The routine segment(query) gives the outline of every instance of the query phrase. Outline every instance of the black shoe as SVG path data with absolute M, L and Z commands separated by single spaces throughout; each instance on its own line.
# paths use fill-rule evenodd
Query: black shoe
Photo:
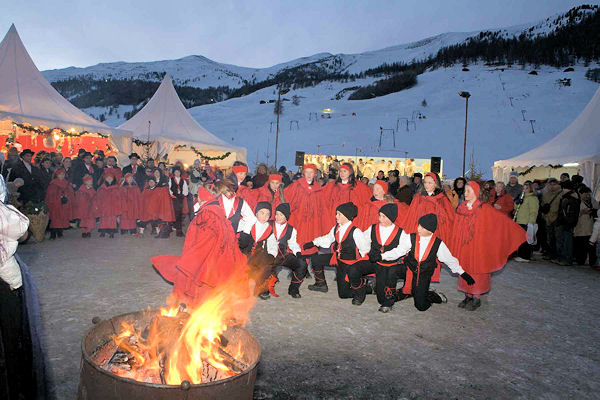
M 87 233 L 82 233 L 81 236 L 82 238 L 86 238 L 87 237 Z
M 409 294 L 405 294 L 400 290 L 398 290 L 395 295 L 394 297 L 396 302 L 398 302 L 409 298 L 413 296 Z
M 270 292 L 263 292 L 258 295 L 259 298 L 263 300 L 267 300 L 271 297 L 269 293 Z
M 374 279 L 369 279 L 368 277 L 365 284 L 366 286 L 366 294 L 376 294 L 376 283 Z
M 358 306 L 362 305 L 364 301 L 364 299 L 360 300 L 362 299 L 353 298 L 352 300 L 352 304 Z
M 392 309 L 392 307 L 384 306 L 380 306 L 378 310 L 379 312 L 386 313 L 390 312 Z
M 99 236 L 100 237 L 105 237 L 106 236 L 105 232 L 101 232 Z
M 57 231 L 57 236 L 58 238 L 62 238 L 63 237 L 63 233 L 62 230 L 58 230 L 60 231 Z
M 447 298 L 443 293 L 434 291 L 433 290 L 428 292 L 428 300 L 432 303 L 439 304 L 443 303 L 447 303 Z
M 297 299 L 301 298 L 301 295 L 299 293 L 293 292 L 295 293 L 289 293 L 289 294 L 292 298 Z
M 465 309 L 469 311 L 473 311 L 480 307 L 481 305 L 481 300 L 478 298 L 473 298 L 465 307 Z
M 110 239 L 114 238 L 114 233 L 110 233 L 109 236 L 109 238 L 112 238 Z
M 55 240 L 57 235 L 56 236 L 56 232 L 55 231 L 51 231 L 50 235 L 49 240 Z
M 469 304 L 473 298 L 466 296 L 465 297 L 459 304 L 458 302 L 458 307 L 461 308 L 465 308 L 467 304 Z
M 121 236 L 122 234 L 123 236 L 126 232 L 126 230 L 122 229 L 120 231 Z
M 325 293 L 329 292 L 328 291 L 328 287 L 326 283 L 314 283 L 316 284 L 308 285 L 308 289 L 312 291 L 317 291 Z
M 86 238 L 91 238 L 91 232 L 87 232 L 89 233 L 86 233 Z
M 184 233 L 181 231 L 177 231 L 176 234 L 177 237 L 184 237 Z
M 312 279 L 312 276 L 308 270 L 307 271 L 304 279 Z

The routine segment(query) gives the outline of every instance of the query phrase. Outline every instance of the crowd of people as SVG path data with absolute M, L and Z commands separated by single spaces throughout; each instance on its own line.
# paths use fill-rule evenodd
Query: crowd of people
M 184 227 L 188 225 L 186 243 L 190 240 L 212 243 L 225 240 L 221 230 L 218 238 L 197 238 L 208 233 L 194 229 L 210 209 L 230 225 L 239 251 L 246 256 L 257 282 L 256 295 L 266 299 L 274 295 L 279 270 L 283 265 L 293 272 L 288 294 L 299 299 L 299 287 L 311 268 L 316 282 L 308 287 L 312 291 L 328 291 L 324 267 L 336 267 L 338 295 L 360 305 L 368 292 L 377 294 L 383 313 L 396 301 L 413 296 L 417 308 L 425 311 L 431 304 L 446 301 L 444 296 L 429 289 L 430 282 L 439 280 L 441 263 L 460 275 L 458 288 L 467 294 L 459 306 L 472 310 L 480 306 L 479 296 L 490 290 L 490 273 L 501 268 L 512 253 L 518 262 L 528 262 L 536 250 L 545 259 L 564 265 L 587 263 L 597 271 L 598 205 L 579 175 L 518 184 L 519 173 L 513 172 L 508 182 L 473 182 L 460 177 L 452 181 L 441 181 L 436 173 L 400 175 L 398 170 L 380 171 L 372 178 L 357 175 L 351 163 L 340 163 L 335 176 L 324 174 L 315 164 L 306 164 L 295 173 L 282 167 L 276 172 L 261 163 L 251 175 L 246 164 L 237 161 L 228 169 L 213 168 L 207 160 L 197 160 L 188 169 L 180 161 L 171 166 L 148 158 L 144 163 L 136 153 L 129 154 L 129 165 L 119 168 L 116 158 L 80 151 L 74 159 L 63 158 L 57 153 L 38 155 L 27 149 L 18 154 L 12 148 L 1 169 L 7 184 L 7 203 L 21 209 L 27 202 L 46 201 L 50 213 L 49 239 L 59 239 L 64 229 L 79 227 L 82 238 L 89 238 L 95 229 L 101 237 L 113 238 L 116 234 L 142 236 L 150 232 L 158 238 L 168 238 L 172 232 L 184 237 Z M 188 276 L 175 286 L 178 295 L 193 303 L 206 288 L 206 279 L 194 280 L 192 287 Z M 172 259 L 169 266 L 156 267 L 166 276 L 174 277 Z M 397 279 L 405 279 L 404 288 L 396 290 Z

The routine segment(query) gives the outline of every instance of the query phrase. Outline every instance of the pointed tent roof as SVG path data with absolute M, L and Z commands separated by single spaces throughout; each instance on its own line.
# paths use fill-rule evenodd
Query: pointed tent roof
M 600 161 L 600 87 L 591 100 L 581 113 L 561 132 L 552 139 L 529 151 L 510 159 L 497 161 L 493 164 L 495 168 L 540 166 L 544 165 L 574 163 L 580 163 L 584 161 Z
M 243 152 L 245 157 L 246 150 L 229 144 L 208 131 L 203 127 L 188 113 L 176 92 L 170 77 L 166 74 L 158 89 L 146 105 L 130 119 L 118 127 L 133 131 L 134 136 L 143 139 L 147 137 L 150 128 L 150 139 L 160 138 L 179 143 L 192 143 L 199 144 L 208 149 Z
M 33 125 L 44 125 L 50 128 L 75 129 L 81 131 L 85 130 L 107 134 L 115 130 L 94 119 L 74 106 L 57 92 L 42 75 L 35 65 L 23 44 L 13 23 L 0 45 L 0 119 L 9 119 L 21 123 L 29 123 Z

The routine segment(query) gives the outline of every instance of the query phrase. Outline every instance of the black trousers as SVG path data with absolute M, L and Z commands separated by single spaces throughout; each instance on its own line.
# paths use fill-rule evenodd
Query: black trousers
M 398 263 L 391 266 L 384 266 L 378 263 L 375 264 L 376 284 L 376 293 L 378 301 L 381 306 L 390 307 L 394 305 L 397 280 L 397 272 L 399 268 Z
M 288 294 L 295 294 L 299 293 L 299 289 L 306 275 L 308 268 L 307 262 L 303 257 L 299 258 L 292 254 L 288 254 L 282 259 L 275 259 L 275 267 L 274 274 L 276 278 L 282 266 L 289 268 L 292 272 L 292 278 L 288 290 Z
M 350 282 L 350 286 L 352 290 L 353 298 L 362 301 L 365 299 L 367 292 L 367 285 L 366 287 L 367 280 L 365 276 L 376 272 L 376 265 L 367 260 L 362 260 L 364 261 L 359 261 L 349 266 L 349 270 L 348 277 Z
M 338 296 L 341 298 L 349 298 L 354 297 L 350 285 L 350 281 L 348 275 L 350 271 L 350 265 L 346 264 L 339 260 L 336 267 L 336 280 L 338 292 Z M 326 283 L 324 271 L 324 266 L 330 266 L 331 254 L 313 254 L 311 257 L 311 262 L 316 284 Z
M 517 252 L 518 256 L 524 259 L 529 260 L 530 260 L 532 251 L 532 246 L 526 241 L 525 240 L 519 247 Z M 525 224 L 519 224 L 526 232 L 527 230 L 527 225 Z
M 32 348 L 30 336 L 27 327 L 27 319 L 23 314 L 23 304 L 22 289 L 11 290 L 8 284 L 0 279 L 0 399 L 35 399 L 35 386 L 32 369 Z
M 546 225 L 546 242 L 547 246 L 546 253 L 549 257 L 553 258 L 557 258 L 556 237 L 556 221 Z
M 175 221 L 174 225 L 177 232 L 181 232 L 182 230 L 182 225 L 183 213 L 182 215 L 184 200 L 186 200 L 182 197 L 177 197 L 172 199 L 174 212 L 175 216 Z
M 584 265 L 589 258 L 589 265 L 594 266 L 597 260 L 596 251 L 595 247 L 589 245 L 590 236 L 573 236 L 573 247 L 574 257 L 578 265 Z
M 412 293 L 415 307 L 420 311 L 425 311 L 430 308 L 431 304 L 429 287 L 430 287 L 431 280 L 434 270 L 428 271 L 424 271 L 422 270 L 418 273 L 413 270 L 412 289 Z

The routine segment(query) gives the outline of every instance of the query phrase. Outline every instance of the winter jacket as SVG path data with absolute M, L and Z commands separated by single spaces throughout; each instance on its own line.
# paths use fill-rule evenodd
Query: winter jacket
M 598 243 L 596 242 L 600 241 L 600 218 L 598 218 L 595 222 L 593 226 L 592 234 L 589 240 L 592 243 Z
M 534 224 L 536 223 L 539 207 L 539 203 L 537 197 L 534 193 L 527 193 L 523 198 L 523 202 L 518 209 L 516 213 L 515 222 L 521 225 Z
M 521 194 L 523 190 L 523 186 L 522 185 L 518 183 L 513 186 L 509 184 L 506 185 L 506 191 L 510 194 L 514 201 L 515 200 L 521 195 Z
M 0 254 L 0 278 L 9 285 L 12 290 L 17 289 L 22 286 L 22 278 L 19 266 L 14 256 L 18 245 L 18 241 L 28 229 L 29 223 L 28 218 L 11 205 L 5 205 L 0 202 L 0 219 L 3 223 L 0 226 L 0 241 L 1 245 Z
M 514 209 L 514 201 L 511 196 L 507 192 L 503 192 L 503 194 L 497 195 L 493 202 L 493 206 L 499 211 L 510 217 Z M 496 208 L 495 206 L 499 206 L 501 208 Z
M 579 218 L 580 208 L 580 201 L 577 195 L 574 191 L 567 191 L 569 192 L 563 193 L 560 204 L 559 209 L 557 221 L 556 221 L 558 226 L 561 226 L 567 229 L 573 229 L 577 224 Z
M 594 222 L 594 214 L 593 210 L 598 210 L 598 204 L 595 200 L 591 199 L 589 202 L 582 201 L 580 205 L 580 211 L 579 218 L 574 230 L 574 236 L 589 236 L 592 234 Z M 592 212 L 588 214 L 587 210 L 591 210 Z
M 546 204 L 550 204 L 550 209 L 548 213 L 542 214 L 545 221 L 547 225 L 554 223 L 558 216 L 558 212 L 561 200 L 561 195 L 560 191 L 556 192 L 546 191 L 542 196 L 541 207 Z

